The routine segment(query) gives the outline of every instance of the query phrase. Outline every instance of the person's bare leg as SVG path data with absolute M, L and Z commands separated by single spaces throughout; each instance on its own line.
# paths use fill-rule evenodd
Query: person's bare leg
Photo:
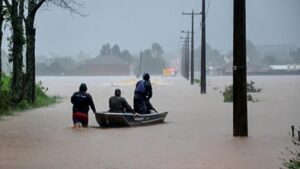
M 75 129 L 79 129 L 82 128 L 81 123 L 77 122 L 79 123 L 75 123 L 73 128 Z

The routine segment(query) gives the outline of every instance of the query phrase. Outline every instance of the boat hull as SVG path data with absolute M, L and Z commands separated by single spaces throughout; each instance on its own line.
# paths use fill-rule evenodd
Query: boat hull
M 103 112 L 99 112 L 95 114 L 97 122 L 101 127 L 116 126 L 114 127 L 130 126 L 134 126 L 150 124 L 162 122 L 164 122 L 165 119 L 168 113 L 168 112 L 157 113 L 151 114 L 141 114 L 123 113 L 119 113 Z

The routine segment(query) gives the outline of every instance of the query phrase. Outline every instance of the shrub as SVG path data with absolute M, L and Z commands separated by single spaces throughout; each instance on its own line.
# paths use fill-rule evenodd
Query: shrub
M 14 111 L 23 110 L 38 107 L 47 106 L 51 104 L 55 103 L 61 98 L 57 96 L 51 97 L 49 97 L 46 93 L 48 89 L 43 86 L 41 81 L 37 82 L 35 90 L 36 90 L 36 100 L 34 103 L 30 103 L 25 99 L 24 99 L 19 103 L 15 105 L 12 105 L 11 98 L 10 86 L 11 82 L 11 78 L 7 76 L 2 76 L 2 80 L 0 83 L 0 117 L 3 115 L 8 115 L 13 114 Z
M 201 81 L 198 79 L 194 79 L 195 84 L 196 83 L 199 83 L 199 85 Z
M 1 78 L 0 87 L 0 116 L 2 115 L 6 115 L 9 111 L 11 105 L 9 104 L 11 104 L 10 100 L 11 100 L 9 88 L 11 79 L 9 78 L 3 74 Z
M 279 168 L 284 169 L 300 169 L 300 138 L 299 134 L 300 132 L 298 130 L 298 139 L 294 138 L 296 137 L 292 135 L 291 138 L 292 144 L 293 142 L 293 147 L 290 148 L 286 147 L 288 154 L 283 154 L 285 157 L 279 159 L 282 161 L 282 167 Z M 293 129 L 293 126 L 292 127 Z
M 5 90 L 4 91 L 1 87 L 0 92 L 0 116 L 2 115 L 6 115 L 9 111 L 10 107 L 10 95 L 9 91 Z
M 225 91 L 223 92 L 224 102 L 232 102 L 233 100 L 233 85 L 230 85 L 225 87 Z M 255 82 L 251 81 L 249 82 L 251 83 L 247 83 L 247 92 L 259 92 L 263 89 L 257 88 L 254 87 Z M 252 95 L 251 94 L 247 94 L 247 100 L 250 101 L 255 102 L 255 101 Z
M 225 89 L 225 91 L 223 93 L 224 98 L 224 102 L 232 102 L 233 100 L 233 87 L 231 84 L 230 86 L 226 86 Z
M 247 92 L 259 92 L 263 89 L 260 88 L 257 88 L 254 86 L 255 82 L 251 81 L 249 82 L 251 83 L 247 83 Z

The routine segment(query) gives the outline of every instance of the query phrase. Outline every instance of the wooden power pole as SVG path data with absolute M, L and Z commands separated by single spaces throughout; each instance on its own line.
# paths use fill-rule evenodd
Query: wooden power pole
M 200 76 L 201 81 L 200 82 L 201 94 L 205 94 L 206 92 L 206 23 L 205 19 L 206 15 L 205 8 L 205 0 L 202 0 L 202 10 L 201 15 L 202 13 L 202 22 L 201 27 L 202 31 L 201 38 L 201 78 Z
M 245 0 L 234 0 L 234 12 L 233 45 L 233 136 L 248 136 L 248 128 L 247 107 L 247 83 L 246 52 L 246 4 Z
M 195 84 L 194 83 L 194 15 L 199 15 L 202 13 L 195 13 L 193 9 L 192 12 L 193 13 L 184 13 L 184 12 L 181 14 L 186 15 L 190 15 L 192 16 L 191 35 L 191 75 L 190 77 L 191 85 Z

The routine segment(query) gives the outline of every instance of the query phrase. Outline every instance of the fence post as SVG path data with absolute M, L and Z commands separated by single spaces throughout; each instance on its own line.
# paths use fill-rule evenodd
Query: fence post
M 292 137 L 294 137 L 294 126 L 291 126 L 292 133 Z

